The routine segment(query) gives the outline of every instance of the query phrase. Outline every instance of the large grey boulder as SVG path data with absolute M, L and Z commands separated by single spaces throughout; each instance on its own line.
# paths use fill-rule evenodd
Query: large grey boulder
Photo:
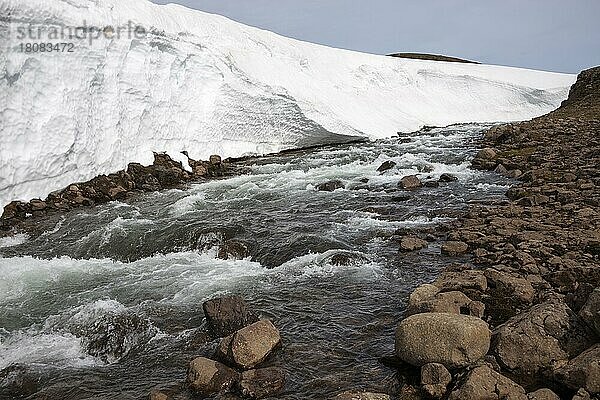
M 593 394 L 600 393 L 600 344 L 597 344 L 579 355 L 573 359 L 565 366 L 560 369 L 556 372 L 556 380 L 563 385 L 575 390 L 581 388 L 585 388 L 588 393 Z
M 234 370 L 221 363 L 202 357 L 198 357 L 190 363 L 187 374 L 187 380 L 193 390 L 201 394 L 206 395 L 217 393 L 231 389 L 239 380 L 239 374 Z
M 222 340 L 217 349 L 217 355 L 226 362 L 231 365 L 244 369 L 252 369 L 267 359 L 272 352 L 281 344 L 281 338 L 279 332 L 275 326 L 268 320 L 261 320 L 238 331 Z
M 470 365 L 484 357 L 488 351 L 490 344 L 490 332 L 487 324 L 479 318 L 468 316 L 443 313 L 424 313 L 410 316 L 401 322 L 396 330 L 395 343 L 396 355 L 405 362 L 417 366 L 422 366 L 429 363 L 439 363 L 448 368 L 461 368 Z
M 480 366 L 469 372 L 463 382 L 458 385 L 457 389 L 450 394 L 449 400 L 472 400 L 528 400 L 523 388 L 508 378 L 503 376 L 497 372 L 486 366 Z
M 571 357 L 577 355 L 593 344 L 594 337 L 574 313 L 562 301 L 554 300 L 534 306 L 525 313 L 515 316 L 497 329 L 494 334 L 493 352 L 502 366 L 517 375 L 528 377 L 538 380 L 543 375 L 561 367 L 565 365 Z

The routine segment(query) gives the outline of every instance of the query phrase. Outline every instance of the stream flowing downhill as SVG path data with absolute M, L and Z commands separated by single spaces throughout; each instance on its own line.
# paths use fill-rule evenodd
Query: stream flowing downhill
M 249 160 L 250 174 L 192 185 L 184 190 L 169 190 L 84 210 L 77 210 L 49 222 L 39 237 L 16 236 L 0 239 L 0 370 L 17 364 L 37 380 L 37 392 L 29 398 L 94 399 L 143 399 L 153 387 L 183 380 L 188 362 L 196 355 L 210 355 L 216 342 L 204 343 L 202 302 L 217 295 L 239 294 L 264 317 L 272 319 L 283 335 L 283 347 L 269 363 L 284 368 L 289 379 L 281 399 L 322 399 L 348 389 L 372 389 L 395 385 L 395 371 L 381 364 L 377 358 L 393 354 L 393 332 L 403 313 L 408 294 L 419 284 L 431 281 L 442 268 L 456 259 L 440 256 L 439 243 L 433 241 L 426 250 L 402 254 L 392 237 L 399 228 L 434 226 L 454 218 L 471 203 L 500 201 L 510 183 L 505 177 L 468 169 L 475 144 L 485 126 L 472 124 L 437 129 L 408 136 L 409 140 L 393 139 L 294 152 Z M 412 192 L 401 191 L 396 186 L 403 175 L 416 174 L 436 180 L 445 172 L 456 176 L 460 180 Z M 251 256 L 243 260 L 219 260 L 216 248 L 229 239 L 247 244 Z M 330 192 L 316 191 L 317 184 L 340 179 L 346 188 Z M 397 167 L 380 175 L 376 170 L 386 160 L 396 161 Z M 339 255 L 351 262 L 338 263 Z M 7 398 L 0 387 L 0 398 Z

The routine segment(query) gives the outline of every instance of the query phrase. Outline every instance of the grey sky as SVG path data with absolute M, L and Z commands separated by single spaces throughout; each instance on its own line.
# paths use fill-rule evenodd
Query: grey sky
M 366 0 L 152 0 L 162 4 L 174 2 L 193 8 L 223 15 L 240 22 L 272 31 L 290 37 L 331 46 L 380 54 L 395 52 L 422 52 L 451 55 L 494 64 L 509 65 L 564 72 L 575 72 L 600 64 L 600 1 L 592 0 Z

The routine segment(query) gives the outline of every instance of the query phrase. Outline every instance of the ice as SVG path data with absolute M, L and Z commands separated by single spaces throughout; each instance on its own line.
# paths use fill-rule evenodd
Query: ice
M 184 149 L 196 160 L 216 153 L 225 156 L 268 153 L 296 147 L 347 140 L 349 136 L 388 137 L 399 131 L 414 131 L 424 125 L 444 126 L 453 123 L 521 120 L 539 116 L 559 106 L 576 76 L 496 66 L 447 63 L 392 58 L 325 47 L 284 37 L 221 17 L 175 5 L 158 6 L 145 0 L 0 0 L 0 13 L 11 17 L 0 20 L 0 33 L 9 40 L 2 40 L 0 86 L 0 206 L 16 199 L 42 197 L 69 184 L 125 168 L 128 162 L 151 163 L 153 151 L 165 151 L 177 158 Z M 93 40 L 75 40 L 75 52 L 21 53 L 18 46 L 28 40 L 17 40 L 19 28 L 28 27 L 124 27 L 130 22 L 144 27 L 147 33 L 138 39 L 130 34 Z

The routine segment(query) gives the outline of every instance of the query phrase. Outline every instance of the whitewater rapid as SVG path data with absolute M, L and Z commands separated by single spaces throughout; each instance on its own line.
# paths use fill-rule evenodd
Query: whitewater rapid
M 156 5 L 144 0 L 0 0 L 0 32 L 4 38 L 0 61 L 0 120 L 0 206 L 16 199 L 29 200 L 78 181 L 123 169 L 128 162 L 151 163 L 153 151 L 165 151 L 178 160 L 185 149 L 196 160 L 216 153 L 225 156 L 272 153 L 289 148 L 343 141 L 356 136 L 375 138 L 389 137 L 400 131 L 414 131 L 424 125 L 445 126 L 453 123 L 521 120 L 541 115 L 557 107 L 566 96 L 575 76 L 505 67 L 399 59 L 330 48 L 284 37 L 213 15 L 176 5 Z M 74 52 L 22 53 L 22 44 L 46 41 L 50 28 L 79 27 L 84 25 L 93 32 L 130 26 L 141 27 L 143 35 L 123 34 L 109 38 L 103 34 L 96 39 L 58 39 L 51 42 L 74 42 Z M 20 38 L 24 28 L 44 28 L 41 38 Z

